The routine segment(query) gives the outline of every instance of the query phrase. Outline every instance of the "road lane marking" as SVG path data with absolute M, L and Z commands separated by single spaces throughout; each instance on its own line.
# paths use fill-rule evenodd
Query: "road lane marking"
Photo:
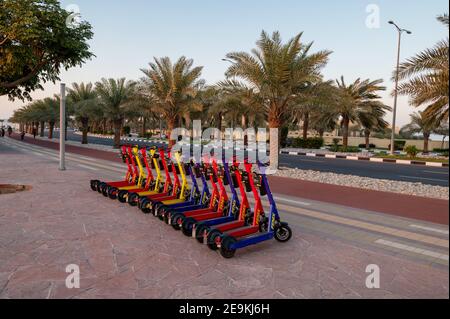
M 286 202 L 300 205 L 305 206 L 311 206 L 311 204 L 306 202 L 292 200 L 281 197 L 275 197 L 276 200 L 282 201 Z
M 85 168 L 91 170 L 98 171 L 98 169 L 90 166 L 81 164 L 77 164 L 78 168 L 79 167 Z
M 374 242 L 377 244 L 379 244 L 399 249 L 412 252 L 426 256 L 427 256 L 447 261 L 449 261 L 449 256 L 445 254 L 443 254 L 429 250 L 403 244 L 390 241 L 382 239 L 379 239 Z
M 439 172 L 433 171 L 426 170 L 422 171 L 422 172 L 434 174 L 445 175 L 449 175 L 449 172 Z
M 403 175 L 399 175 L 399 177 L 410 179 L 428 180 L 433 181 L 448 181 L 448 179 L 443 179 L 431 178 L 419 177 L 407 176 Z
M 435 228 L 418 225 L 412 224 L 408 226 L 414 228 L 419 229 L 426 230 L 428 231 L 440 233 L 444 234 L 449 235 L 449 231 L 447 230 L 443 230 Z
M 281 210 L 285 210 L 295 214 L 307 216 L 318 219 L 328 221 L 374 232 L 381 233 L 388 235 L 411 240 L 442 247 L 449 248 L 449 241 L 444 239 L 434 237 L 394 228 L 351 219 L 319 212 L 306 210 L 301 208 L 296 208 L 282 204 L 278 204 L 277 207 Z

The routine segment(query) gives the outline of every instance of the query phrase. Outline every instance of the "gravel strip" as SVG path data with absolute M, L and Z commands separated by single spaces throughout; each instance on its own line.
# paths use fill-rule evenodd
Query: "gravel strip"
M 336 185 L 361 188 L 366 189 L 389 192 L 424 197 L 448 200 L 449 198 L 449 187 L 426 185 L 421 183 L 417 183 L 379 179 L 349 175 L 298 169 L 282 168 L 274 176 L 286 177 Z

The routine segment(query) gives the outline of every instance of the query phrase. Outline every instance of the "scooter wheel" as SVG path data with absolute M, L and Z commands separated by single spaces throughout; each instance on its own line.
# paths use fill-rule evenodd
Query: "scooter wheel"
M 183 221 L 184 223 L 185 218 L 184 216 L 180 214 L 176 214 L 176 215 L 172 217 L 172 224 L 171 222 L 172 227 L 176 230 L 180 230 L 182 227 Z
M 203 224 L 198 224 L 196 228 L 196 239 L 199 243 L 203 244 L 204 242 L 204 233 L 209 231 L 209 227 Z
M 97 192 L 102 193 L 103 193 L 103 189 L 107 186 L 107 184 L 103 182 L 99 182 L 101 183 L 98 183 L 97 188 Z
M 108 197 L 108 194 L 110 186 L 106 184 L 104 184 L 101 189 L 101 192 L 104 197 Z
M 129 195 L 128 191 L 124 190 L 122 190 L 118 192 L 117 199 L 122 203 L 126 203 L 128 199 Z
M 144 199 L 140 202 L 140 206 L 141 210 L 144 214 L 149 214 L 151 213 L 151 209 L 149 207 L 150 201 L 148 199 Z
M 108 192 L 108 194 L 107 192 L 109 198 L 113 200 L 117 199 L 118 194 L 119 190 L 115 187 L 109 187 Z
M 97 191 L 98 189 L 98 184 L 101 182 L 98 180 L 91 180 L 90 182 L 90 186 L 92 190 L 93 191 Z
M 209 233 L 207 237 L 207 246 L 212 250 L 216 250 L 218 249 L 217 244 L 217 242 L 221 240 L 222 232 L 216 229 L 215 229 L 210 232 Z
M 195 219 L 191 218 L 186 218 L 183 222 L 182 227 L 182 231 L 184 235 L 188 237 L 192 237 L 192 234 L 193 226 L 196 222 Z
M 163 205 L 162 205 L 155 209 L 157 209 L 157 217 L 162 221 L 166 220 L 165 219 L 166 213 L 167 215 L 167 208 L 168 210 L 167 206 Z
M 129 205 L 134 207 L 138 205 L 139 197 L 139 195 L 135 193 L 130 193 L 128 197 L 128 203 Z
M 233 244 L 237 242 L 237 241 L 234 237 L 225 235 L 222 240 L 220 252 L 221 256 L 228 259 L 234 257 L 236 250 L 237 249 L 230 248 Z
M 291 228 L 287 225 L 281 225 L 275 229 L 274 238 L 279 242 L 286 242 L 290 240 L 292 236 L 292 232 Z

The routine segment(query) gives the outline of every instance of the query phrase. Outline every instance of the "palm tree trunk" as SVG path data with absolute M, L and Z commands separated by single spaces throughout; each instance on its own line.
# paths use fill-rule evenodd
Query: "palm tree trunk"
M 114 148 L 118 149 L 119 147 L 120 149 L 121 138 L 120 140 L 121 135 L 122 123 L 122 119 L 117 119 L 113 121 L 114 137 Z
M 370 149 L 370 132 L 371 134 L 370 130 L 366 129 L 364 130 L 365 140 L 366 148 L 367 150 Z
M 45 133 L 45 123 L 46 122 L 42 121 L 40 123 L 40 137 L 44 137 Z
M 269 136 L 270 140 L 269 142 L 270 154 L 269 158 L 270 162 L 270 171 L 274 171 L 278 170 L 279 164 L 279 154 L 280 138 L 279 129 L 282 125 L 281 118 L 275 114 L 269 114 L 269 127 L 270 131 Z M 275 104 L 271 109 L 277 109 Z
M 142 123 L 142 128 L 141 135 L 144 139 L 146 136 L 146 127 L 147 119 L 144 115 Z
M 242 115 L 241 122 L 242 129 L 245 130 L 247 127 L 247 119 L 245 115 Z
M 51 139 L 53 138 L 53 133 L 55 122 L 56 121 L 51 120 L 49 123 L 49 134 L 48 138 Z
M 217 120 L 216 118 L 217 123 L 217 127 L 220 131 L 222 128 L 222 112 L 219 112 L 217 115 Z
M 343 147 L 345 150 L 348 146 L 349 128 L 349 118 L 345 117 L 343 119 Z
M 429 143 L 430 133 L 424 132 L 424 142 L 423 153 L 427 154 L 429 151 L 428 152 L 429 147 Z
M 309 122 L 309 112 L 305 112 L 303 118 L 303 139 L 306 140 L 308 136 Z
M 172 139 L 172 135 L 171 137 L 172 131 L 175 127 L 177 120 L 177 118 L 170 118 L 168 119 L 167 120 L 167 136 L 169 139 L 169 148 L 170 148 L 174 145 L 176 141 Z
M 85 117 L 83 117 L 81 118 L 82 128 L 82 144 L 88 144 L 88 130 L 89 118 Z
M 320 139 L 321 138 L 323 138 L 324 134 L 324 130 L 323 129 L 319 129 L 318 131 Z

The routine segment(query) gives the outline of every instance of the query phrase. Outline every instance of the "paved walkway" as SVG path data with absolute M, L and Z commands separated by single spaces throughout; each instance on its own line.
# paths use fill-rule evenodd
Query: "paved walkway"
M 104 175 L 104 171 L 94 171 L 71 165 L 67 171 L 59 173 L 55 160 L 31 152 L 21 153 L 0 143 L 1 183 L 20 183 L 32 185 L 33 189 L 28 192 L 0 196 L 0 298 L 448 298 L 448 267 L 439 267 L 385 252 L 381 250 L 359 247 L 330 233 L 335 222 L 326 224 L 328 234 L 309 231 L 293 221 L 294 238 L 288 243 L 282 244 L 272 241 L 242 250 L 231 260 L 226 260 L 194 241 L 187 238 L 150 216 L 145 216 L 134 209 L 104 198 L 89 190 L 88 180 Z M 66 274 L 65 269 L 68 264 L 78 264 L 81 271 L 81 289 L 67 289 L 65 285 Z M 381 271 L 381 289 L 366 289 L 366 268 L 370 264 L 377 264 Z M 305 208 L 304 214 L 319 214 Z M 384 240 L 381 245 L 393 244 L 391 240 Z M 301 216 L 289 216 L 293 220 Z
M 421 220 L 445 225 L 449 225 L 449 201 L 445 200 L 435 199 L 385 192 L 334 185 L 280 177 L 270 177 L 271 185 L 273 192 L 285 195 L 294 196 L 314 200 L 326 202 L 388 214 L 393 215 Z M 65 150 L 70 153 L 121 163 L 121 160 L 117 154 L 112 152 L 90 149 L 83 147 L 67 145 Z M 60 148 L 58 143 L 38 139 L 26 138 L 25 142 L 36 145 L 56 150 Z M 13 137 L 19 139 L 18 135 Z

